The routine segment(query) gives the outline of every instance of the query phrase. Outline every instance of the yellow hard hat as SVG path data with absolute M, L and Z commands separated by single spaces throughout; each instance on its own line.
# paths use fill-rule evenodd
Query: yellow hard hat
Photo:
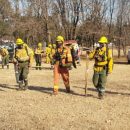
M 64 38 L 61 36 L 57 36 L 56 41 L 58 42 L 59 41 L 60 42 L 64 42 Z
M 101 43 L 105 44 L 109 42 L 108 41 L 107 37 L 103 36 L 102 36 L 98 42 Z
M 53 44 L 53 48 L 56 48 L 56 44 Z
M 49 45 L 48 43 L 48 47 L 52 48 L 51 42 Z
M 42 45 L 42 43 L 38 43 L 38 46 L 41 47 Z
M 19 45 L 20 45 L 24 44 L 23 40 L 19 38 L 16 40 L 16 44 Z

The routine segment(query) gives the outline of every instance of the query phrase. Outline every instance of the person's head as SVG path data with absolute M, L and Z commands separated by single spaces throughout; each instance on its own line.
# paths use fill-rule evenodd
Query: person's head
M 56 45 L 58 48 L 62 46 L 63 46 L 64 40 L 65 39 L 61 36 L 57 36 L 56 41 Z
M 39 42 L 38 45 L 39 49 L 40 48 L 42 47 L 42 43 Z
M 49 48 L 52 48 L 52 44 L 50 42 L 48 45 Z
M 98 42 L 101 48 L 105 46 L 108 42 L 108 41 L 107 37 L 103 36 L 99 39 L 99 41 Z
M 54 44 L 52 45 L 54 49 L 56 48 L 56 44 Z
M 24 43 L 22 39 L 18 38 L 16 41 L 16 44 L 19 49 L 23 48 L 23 45 Z

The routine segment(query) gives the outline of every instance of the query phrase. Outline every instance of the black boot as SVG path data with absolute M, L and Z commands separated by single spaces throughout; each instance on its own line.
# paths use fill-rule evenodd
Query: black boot
M 98 92 L 98 95 L 99 99 L 103 99 L 104 94 L 100 92 Z
M 38 70 L 38 66 L 36 66 L 36 70 Z
M 18 90 L 21 91 L 23 90 L 23 81 L 19 81 L 19 86 Z
M 26 90 L 28 89 L 28 80 L 26 80 L 28 79 L 24 80 L 24 85 L 25 83 L 24 90 Z
M 2 65 L 2 69 L 4 69 L 4 65 Z
M 41 63 L 39 63 L 39 70 L 43 69 L 41 67 Z
M 66 87 L 67 94 L 68 93 L 70 93 L 70 87 Z
M 40 65 L 39 70 L 41 70 L 42 69 Z
M 9 65 L 7 65 L 7 69 L 9 69 Z

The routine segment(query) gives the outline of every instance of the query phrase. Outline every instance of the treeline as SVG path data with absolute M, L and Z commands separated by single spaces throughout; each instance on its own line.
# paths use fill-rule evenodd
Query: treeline
M 126 46 L 130 44 L 130 0 L 0 0 L 0 38 L 7 37 L 13 37 L 15 38 L 20 37 L 24 39 L 28 44 L 32 45 L 38 42 L 54 42 L 55 37 L 58 35 L 63 35 L 66 40 L 72 39 L 76 39 L 79 43 L 84 45 L 89 46 L 93 45 L 102 34 L 108 36 L 109 40 L 114 43 L 118 49 L 118 55 L 120 58 L 120 50 L 123 49 L 126 55 Z

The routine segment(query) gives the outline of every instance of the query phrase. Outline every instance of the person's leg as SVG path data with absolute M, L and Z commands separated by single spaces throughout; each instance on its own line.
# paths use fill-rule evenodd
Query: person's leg
M 24 90 L 28 89 L 28 78 L 29 70 L 28 63 L 25 63 L 23 69 L 23 74 L 24 84 L 25 82 Z
M 18 82 L 19 84 L 19 74 L 18 69 L 18 65 L 14 64 L 15 76 L 17 84 Z
M 7 69 L 9 69 L 9 55 L 6 56 L 6 61 Z
M 49 64 L 50 62 L 49 54 L 47 54 L 46 59 L 46 63 Z
M 58 65 L 54 65 L 54 86 L 53 90 L 54 94 L 58 94 L 59 84 L 59 79 L 60 75 L 59 70 L 59 66 Z
M 41 55 L 39 55 L 39 70 L 41 70 L 41 67 L 42 59 Z
M 99 88 L 98 89 L 99 76 L 99 72 L 94 71 L 93 78 L 93 83 L 96 89 L 98 90 Z
M 3 56 L 2 59 L 2 69 L 4 69 L 5 61 L 5 56 Z
M 38 56 L 39 55 L 35 54 L 35 58 L 36 66 L 36 71 L 38 68 Z
M 23 68 L 21 62 L 18 67 L 18 73 L 19 77 L 18 81 L 19 85 L 19 90 L 22 90 L 23 88 L 23 74 L 22 76 L 23 72 Z
M 101 73 L 100 71 L 99 80 L 99 85 L 98 83 L 99 89 L 99 97 L 101 97 L 102 98 L 105 92 L 105 88 L 107 79 L 106 72 L 104 69 Z
M 42 69 L 41 64 L 41 62 L 39 62 L 39 70 L 41 70 Z
M 61 68 L 61 75 L 66 88 L 66 90 L 69 94 L 70 91 L 70 87 L 69 78 L 69 72 L 67 68 Z

